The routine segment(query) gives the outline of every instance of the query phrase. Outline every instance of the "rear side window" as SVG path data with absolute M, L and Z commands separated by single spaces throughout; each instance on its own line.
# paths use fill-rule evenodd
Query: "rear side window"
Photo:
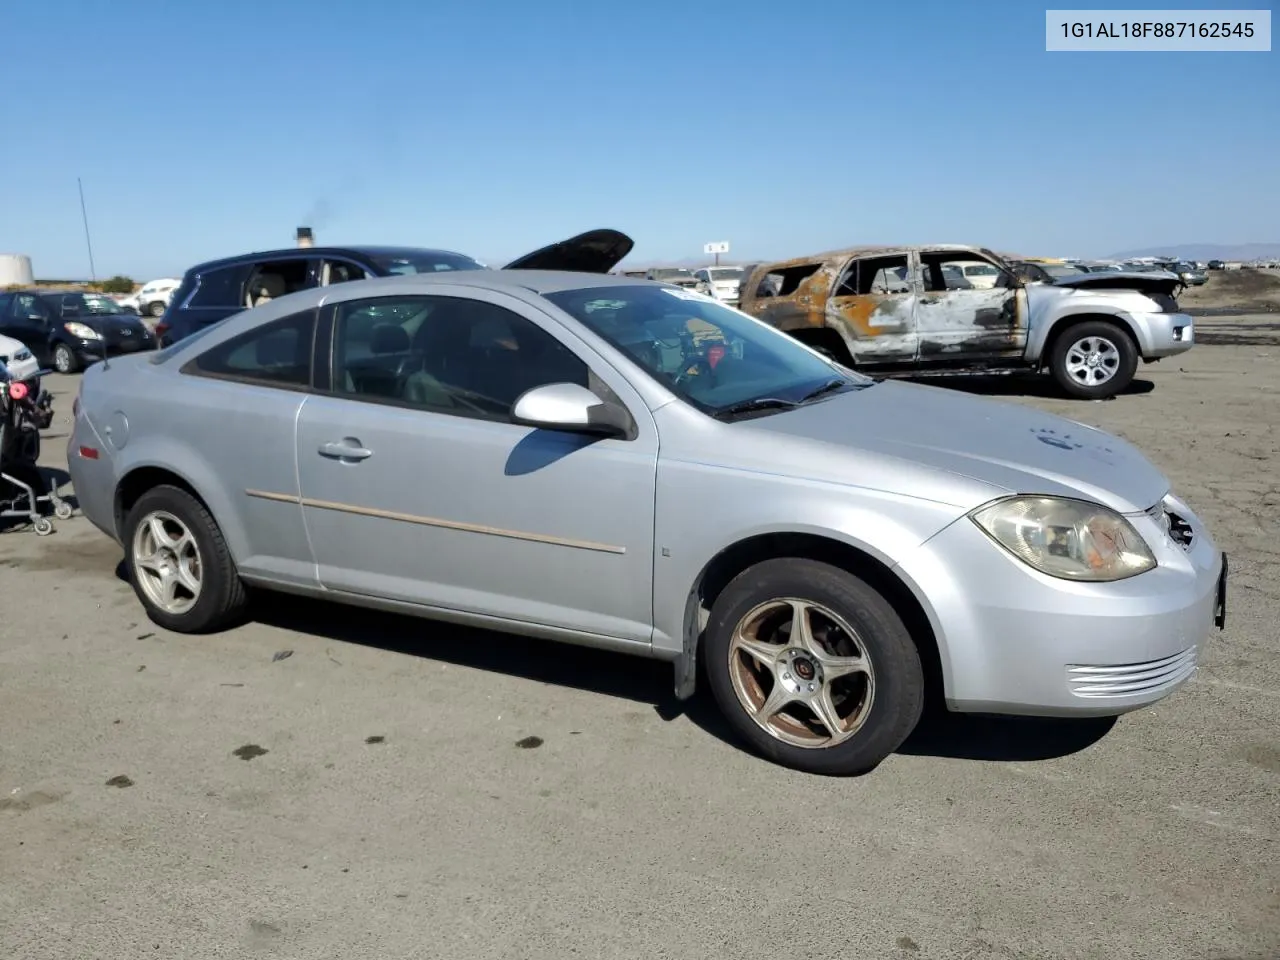
M 243 286 L 249 269 L 249 265 L 238 265 L 211 270 L 201 274 L 196 290 L 189 304 L 190 307 L 240 308 L 244 307 Z
M 181 369 L 185 373 L 293 389 L 305 389 L 311 386 L 312 357 L 316 323 L 316 311 L 310 310 L 262 325 L 217 345 L 194 358 Z

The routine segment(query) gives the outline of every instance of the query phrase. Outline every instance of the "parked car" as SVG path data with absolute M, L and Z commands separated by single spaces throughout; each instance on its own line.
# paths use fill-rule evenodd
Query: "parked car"
M 1216 259 L 1208 261 L 1208 270 L 1224 270 L 1226 266 L 1224 261 Z
M 696 281 L 695 289 L 699 292 L 731 305 L 738 304 L 738 291 L 743 272 L 740 266 L 711 266 L 694 271 L 693 276 Z
M 698 281 L 688 269 L 681 267 L 657 267 L 646 270 L 646 278 L 652 280 L 692 289 L 696 287 Z
M 946 264 L 942 269 L 958 271 L 973 289 L 990 289 L 995 286 L 1000 276 L 999 269 L 992 264 L 985 261 L 962 261 L 954 264 Z
M 38 384 L 41 367 L 31 350 L 22 342 L 9 336 L 0 335 L 0 366 L 6 368 L 11 379 L 15 381 L 33 381 Z M 39 390 L 35 388 L 34 393 L 38 394 Z
M 938 244 L 933 246 L 856 248 L 757 266 L 743 283 L 739 308 L 825 352 L 845 365 L 897 377 L 982 372 L 1049 372 L 1068 395 L 1095 400 L 1112 396 L 1129 386 L 1139 361 L 1151 362 L 1189 350 L 1194 342 L 1192 317 L 1180 311 L 1173 292 L 1182 285 L 1174 275 L 1081 271 L 1040 284 L 1019 279 L 1013 266 L 985 248 Z M 1000 281 L 991 289 L 953 289 L 944 276 L 947 265 L 981 258 L 1001 272 Z M 1063 264 L 1032 264 L 1039 269 L 1063 271 Z
M 192 633 L 221 629 L 243 616 L 248 585 L 671 660 L 679 698 L 692 696 L 699 657 L 715 700 L 742 739 L 772 761 L 809 771 L 843 775 L 872 769 L 907 738 L 931 695 L 955 711 L 1093 716 L 1130 712 L 1167 696 L 1193 675 L 1213 625 L 1225 622 L 1226 562 L 1204 525 L 1144 455 L 1122 439 L 1024 406 L 860 375 L 732 308 L 672 285 L 583 272 L 488 270 L 379 278 L 289 294 L 152 354 L 91 367 L 81 380 L 67 458 L 83 514 L 124 548 L 126 572 L 148 617 L 169 630 Z M 129 423 L 128 444 L 109 427 Z
M 51 367 L 59 373 L 69 374 L 103 358 L 154 349 L 156 342 L 151 333 L 136 315 L 127 312 L 108 296 L 102 294 L 32 289 L 0 294 L 0 333 L 20 341 L 33 353 L 42 367 Z
M 174 291 L 181 285 L 181 279 L 163 278 L 150 281 L 142 286 L 137 292 L 127 297 L 118 299 L 117 303 L 125 310 L 138 313 L 139 315 L 157 318 L 161 317 L 166 309 Z
M 189 269 L 155 329 L 161 346 L 168 346 L 231 315 L 289 293 L 366 278 L 490 269 L 469 255 L 445 250 L 405 247 L 349 246 L 345 247 L 298 247 L 239 255 L 206 262 Z M 605 229 L 588 231 L 532 252 L 506 266 L 510 268 L 548 263 L 593 271 L 601 258 L 612 259 L 620 245 L 633 246 L 630 238 L 615 231 Z
M 1185 286 L 1195 286 L 1204 285 L 1208 281 L 1207 273 L 1199 269 L 1193 264 L 1186 262 L 1177 263 L 1171 272 L 1178 276 Z

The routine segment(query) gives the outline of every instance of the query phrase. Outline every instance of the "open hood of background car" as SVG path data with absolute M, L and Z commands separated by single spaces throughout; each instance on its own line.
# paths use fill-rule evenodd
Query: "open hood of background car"
M 557 270 L 576 272 L 606 274 L 631 252 L 635 242 L 628 236 L 612 229 L 596 229 L 568 238 L 525 255 L 505 265 L 505 269 Z
M 1153 293 L 1171 296 L 1184 285 L 1180 277 L 1174 274 L 1165 272 L 1108 271 L 1056 279 L 1054 285 L 1079 288 L 1102 289 L 1135 290 L 1144 293 Z

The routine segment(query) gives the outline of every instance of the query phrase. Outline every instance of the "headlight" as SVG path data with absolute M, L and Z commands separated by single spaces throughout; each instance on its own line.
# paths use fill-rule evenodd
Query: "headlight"
M 84 324 L 77 322 L 69 322 L 64 324 L 64 329 L 73 336 L 85 340 L 96 340 L 101 339 L 100 334 L 92 328 Z
M 1155 558 L 1138 532 L 1123 516 L 1099 504 L 1063 498 L 1027 496 L 998 501 L 972 512 L 971 517 L 990 537 L 1016 557 L 1042 573 L 1067 580 L 1101 582 L 1122 580 L 1156 567 Z
M 15 353 L 11 359 L 14 361 L 25 361 L 30 360 L 34 357 L 30 350 L 26 348 L 22 348 Z

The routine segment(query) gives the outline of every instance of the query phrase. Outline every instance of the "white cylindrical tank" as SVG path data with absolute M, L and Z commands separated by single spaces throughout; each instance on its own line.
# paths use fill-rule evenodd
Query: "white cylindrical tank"
M 31 261 L 29 256 L 18 254 L 0 254 L 0 289 L 11 285 L 28 286 L 35 284 Z

